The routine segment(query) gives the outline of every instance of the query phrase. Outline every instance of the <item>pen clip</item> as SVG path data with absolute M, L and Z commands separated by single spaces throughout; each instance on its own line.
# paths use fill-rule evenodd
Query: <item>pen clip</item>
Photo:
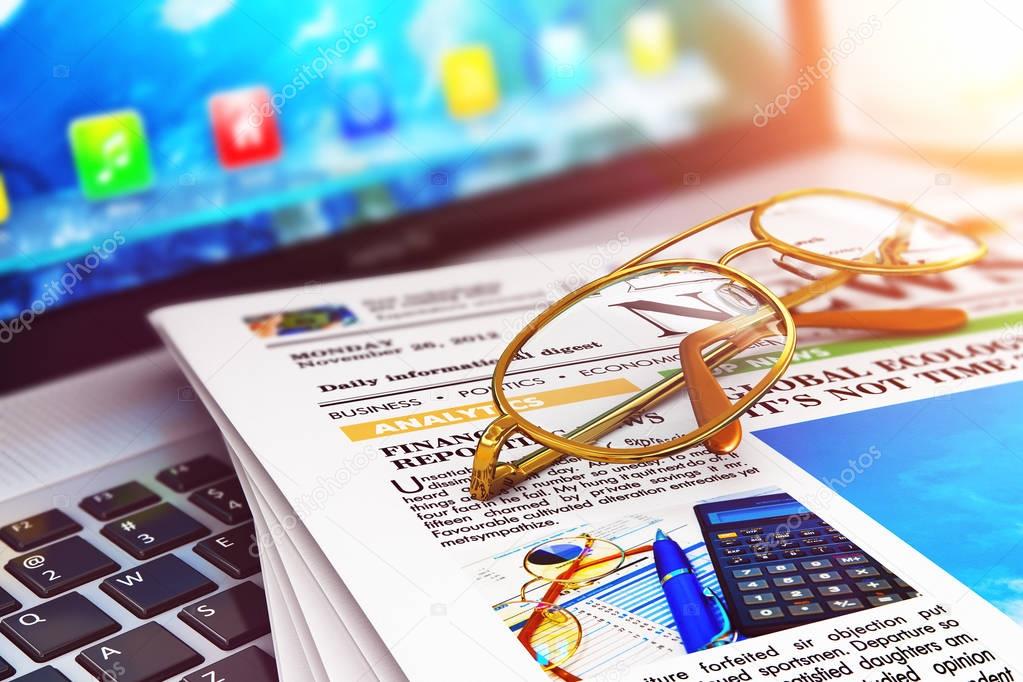
M 709 649 L 731 643 L 737 640 L 738 634 L 732 627 L 730 619 L 724 606 L 717 594 L 710 589 L 705 587 L 703 591 L 704 596 L 715 606 L 722 624 L 722 629 L 704 645 L 701 649 Z

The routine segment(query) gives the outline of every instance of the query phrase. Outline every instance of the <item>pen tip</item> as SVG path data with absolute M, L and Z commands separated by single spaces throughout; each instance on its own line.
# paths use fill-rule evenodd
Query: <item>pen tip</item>
M 655 541 L 666 540 L 668 539 L 668 537 L 662 530 L 658 529 L 655 536 Z

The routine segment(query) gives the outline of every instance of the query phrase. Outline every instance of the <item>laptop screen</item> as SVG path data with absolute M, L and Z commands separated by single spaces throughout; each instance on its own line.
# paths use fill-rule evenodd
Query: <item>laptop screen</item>
M 9 319 L 305 242 L 572 169 L 750 120 L 760 104 L 785 91 L 791 53 L 784 2 L 650 2 L 646 0 L 494 0 L 233 2 L 229 0 L 148 0 L 139 4 L 10 0 L 0 3 L 0 58 L 7 68 L 0 108 L 0 319 Z

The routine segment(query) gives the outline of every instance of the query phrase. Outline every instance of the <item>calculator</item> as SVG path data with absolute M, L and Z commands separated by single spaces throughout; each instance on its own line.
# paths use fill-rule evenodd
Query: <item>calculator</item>
M 733 626 L 741 635 L 753 637 L 918 596 L 913 588 L 788 494 L 779 493 L 697 505 L 694 509 L 718 577 Z

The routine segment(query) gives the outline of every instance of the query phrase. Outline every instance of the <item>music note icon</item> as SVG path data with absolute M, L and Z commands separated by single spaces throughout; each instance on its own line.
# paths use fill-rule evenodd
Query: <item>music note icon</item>
M 86 197 L 92 200 L 99 200 L 138 192 L 150 188 L 154 179 L 148 144 L 142 120 L 138 113 L 131 109 L 75 119 L 68 128 L 72 154 L 81 187 Z

